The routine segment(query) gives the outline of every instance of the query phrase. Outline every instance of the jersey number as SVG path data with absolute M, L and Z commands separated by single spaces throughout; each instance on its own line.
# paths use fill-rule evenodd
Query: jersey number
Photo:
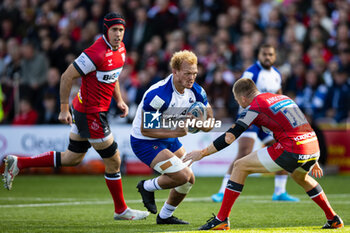
M 292 127 L 295 128 L 302 125 L 307 123 L 307 121 L 304 115 L 301 111 L 297 106 L 296 104 L 291 104 L 281 109 L 281 110 L 284 115 L 289 121 Z

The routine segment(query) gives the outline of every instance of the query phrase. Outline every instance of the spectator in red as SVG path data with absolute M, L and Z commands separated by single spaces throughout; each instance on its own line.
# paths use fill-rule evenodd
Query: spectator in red
M 30 100 L 27 98 L 23 98 L 20 100 L 19 109 L 19 114 L 15 115 L 13 122 L 12 120 L 12 125 L 32 125 L 36 124 L 38 118 L 38 114 L 32 107 Z

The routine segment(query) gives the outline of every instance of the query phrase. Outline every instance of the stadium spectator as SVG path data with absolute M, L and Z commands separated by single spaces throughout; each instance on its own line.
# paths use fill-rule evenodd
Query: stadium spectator
M 327 229 L 336 228 L 342 228 L 344 225 L 341 219 L 332 208 L 328 201 L 326 196 L 321 187 L 315 179 L 308 175 L 309 171 L 315 178 L 323 176 L 323 170 L 318 166 L 319 150 L 317 136 L 296 104 L 287 96 L 269 93 L 262 93 L 258 91 L 257 87 L 251 79 L 247 78 L 242 78 L 235 83 L 233 89 L 236 101 L 244 108 L 250 107 L 238 119 L 234 125 L 226 132 L 213 141 L 209 146 L 202 150 L 196 150 L 186 155 L 183 161 L 192 163 L 223 149 L 233 143 L 251 124 L 255 124 L 273 131 L 277 141 L 271 146 L 260 149 L 238 160 L 235 164 L 225 190 L 224 198 L 220 209 L 218 215 L 213 217 L 205 224 L 198 229 L 203 230 L 230 230 L 230 224 L 228 219 L 233 205 L 243 189 L 245 181 L 248 175 L 257 172 L 263 173 L 272 172 L 283 170 L 290 172 L 292 177 L 296 183 L 300 185 L 314 202 L 324 211 L 327 221 L 323 228 Z M 308 135 L 306 140 L 302 137 Z
M 201 102 L 208 108 L 208 118 L 212 118 L 213 114 L 204 89 L 197 84 L 195 80 L 197 73 L 197 58 L 195 54 L 186 50 L 175 52 L 171 59 L 170 64 L 173 72 L 168 77 L 152 86 L 147 90 L 138 107 L 136 115 L 134 119 L 130 138 L 132 150 L 141 161 L 162 175 L 152 179 L 140 181 L 137 186 L 142 198 L 145 207 L 153 214 L 157 213 L 157 207 L 155 203 L 154 193 L 156 190 L 171 189 L 170 193 L 168 197 L 156 219 L 157 224 L 187 224 L 189 223 L 178 218 L 172 215 L 178 206 L 189 192 L 195 180 L 193 172 L 181 159 L 185 154 L 185 149 L 177 138 L 187 135 L 187 127 L 182 127 L 178 126 L 173 129 L 167 128 L 151 128 L 145 127 L 148 123 L 157 124 L 156 119 L 162 116 L 165 120 L 167 115 L 176 117 L 177 119 L 185 115 L 184 110 L 192 105 L 196 101 Z M 210 131 L 213 127 L 206 127 L 202 126 L 201 130 L 206 131 Z M 146 118 L 146 112 L 149 112 L 151 119 Z
M 327 94 L 327 88 L 323 83 L 322 85 L 322 80 L 321 76 L 317 74 L 316 70 L 308 70 L 306 74 L 306 84 L 303 90 L 299 91 L 296 96 L 295 101 L 298 105 L 301 110 L 308 115 L 311 116 L 315 119 L 319 118 L 323 116 L 324 106 L 325 99 Z
M 21 84 L 20 88 L 20 92 L 21 96 L 26 96 L 31 100 L 35 107 L 39 106 L 39 101 L 38 94 L 46 80 L 48 70 L 49 66 L 47 59 L 43 54 L 36 50 L 34 42 L 28 40 L 23 43 L 21 49 L 22 54 L 21 67 L 20 82 Z
M 57 100 L 56 96 L 52 93 L 48 92 L 47 91 L 43 97 L 42 103 L 43 105 L 43 109 L 40 113 L 39 111 L 39 115 L 37 123 L 40 124 L 58 124 L 61 122 L 58 120 L 59 112 L 57 106 Z
M 333 78 L 333 84 L 328 91 L 325 100 L 325 117 L 331 122 L 340 122 L 346 119 L 350 110 L 349 104 L 350 102 L 350 87 L 348 81 L 347 83 L 348 77 L 346 71 L 343 69 L 339 69 L 335 74 Z
M 280 94 L 282 93 L 281 78 L 280 72 L 273 66 L 276 59 L 276 51 L 274 47 L 268 44 L 264 44 L 259 47 L 258 59 L 256 63 L 251 66 L 243 73 L 242 78 L 247 78 L 252 79 L 257 86 L 260 92 L 268 92 Z M 275 141 L 274 137 L 264 131 L 253 124 L 247 131 L 242 134 L 238 142 L 238 150 L 236 158 L 231 163 L 223 179 L 219 192 L 211 196 L 212 200 L 215 202 L 222 202 L 226 185 L 231 175 L 235 162 L 251 153 L 255 142 L 258 136 L 262 143 L 268 146 L 272 145 Z M 287 193 L 286 188 L 288 173 L 284 171 L 277 171 L 275 177 L 275 189 L 272 198 L 273 201 L 299 201 L 299 199 L 291 196 Z
M 51 151 L 32 157 L 19 157 L 12 155 L 8 155 L 5 159 L 5 166 L 4 177 L 5 187 L 10 190 L 12 187 L 13 178 L 18 174 L 20 169 L 31 167 L 48 167 L 75 166 L 81 162 L 91 145 L 102 158 L 105 165 L 105 180 L 114 202 L 114 220 L 137 220 L 146 218 L 150 213 L 144 211 L 134 210 L 128 207 L 124 201 L 121 178 L 120 167 L 121 161 L 117 143 L 115 142 L 108 123 L 106 114 L 108 110 L 112 97 L 116 100 L 118 107 L 122 110 L 124 118 L 128 113 L 128 107 L 122 99 L 118 82 L 118 78 L 123 66 L 126 52 L 122 41 L 125 29 L 125 20 L 122 15 L 115 13 L 109 13 L 104 17 L 103 30 L 103 36 L 98 39 L 94 44 L 82 52 L 80 56 L 71 64 L 63 74 L 61 78 L 60 91 L 61 110 L 59 116 L 59 120 L 63 123 L 72 125 L 68 148 L 65 152 Z M 73 108 L 74 124 L 72 121 L 72 116 L 69 110 L 69 97 L 72 86 L 72 81 L 82 76 L 82 84 L 79 92 L 73 101 Z
M 29 98 L 28 97 L 24 97 L 20 100 L 19 107 L 19 113 L 15 115 L 15 116 L 12 122 L 12 125 L 33 125 L 37 123 L 38 117 L 38 112 L 33 109 L 32 104 Z

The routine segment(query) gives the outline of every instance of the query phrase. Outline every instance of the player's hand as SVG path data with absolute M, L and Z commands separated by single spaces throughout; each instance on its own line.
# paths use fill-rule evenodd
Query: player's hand
M 313 167 L 311 171 L 311 173 L 314 177 L 319 178 L 321 178 L 323 175 L 323 171 L 321 167 L 319 166 L 318 161 Z
M 191 161 L 189 165 L 187 166 L 189 166 L 194 162 L 199 160 L 202 159 L 202 156 L 200 152 L 201 152 L 200 150 L 197 150 L 193 151 L 189 153 L 184 157 L 183 162 Z
M 129 109 L 127 105 L 124 101 L 121 101 L 117 103 L 118 108 L 123 112 L 123 114 L 119 116 L 122 118 L 126 117 L 128 115 Z
M 62 123 L 71 125 L 72 123 L 72 117 L 69 111 L 61 111 L 59 114 L 58 118 Z

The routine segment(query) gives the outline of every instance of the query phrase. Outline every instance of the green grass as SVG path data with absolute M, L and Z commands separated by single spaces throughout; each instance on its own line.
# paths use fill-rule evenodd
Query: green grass
M 146 220 L 136 221 L 113 221 L 113 204 L 109 193 L 102 175 L 100 176 L 18 176 L 15 180 L 13 190 L 9 191 L 0 188 L 0 232 L 176 232 L 181 231 L 192 232 L 205 223 L 212 213 L 217 214 L 221 204 L 211 202 L 209 196 L 218 190 L 222 178 L 197 178 L 196 183 L 188 196 L 189 200 L 181 204 L 175 212 L 175 216 L 190 222 L 192 224 L 179 226 L 165 225 L 155 225 L 156 215 L 150 215 Z M 288 185 L 288 192 L 302 199 L 299 203 L 278 203 L 270 201 L 273 189 L 273 177 L 249 177 L 247 181 L 242 194 L 234 205 L 230 217 L 232 232 L 320 232 L 325 220 L 323 212 L 316 204 L 311 201 L 301 188 L 289 178 Z M 336 232 L 350 232 L 350 208 L 350 176 L 329 176 L 318 180 L 323 187 L 334 209 L 344 220 L 346 227 Z M 135 186 L 142 177 L 123 176 L 123 182 L 125 199 L 131 208 L 144 209 Z M 157 204 L 159 211 L 167 196 L 168 191 L 156 191 Z M 322 230 L 322 232 L 335 232 L 331 230 Z

